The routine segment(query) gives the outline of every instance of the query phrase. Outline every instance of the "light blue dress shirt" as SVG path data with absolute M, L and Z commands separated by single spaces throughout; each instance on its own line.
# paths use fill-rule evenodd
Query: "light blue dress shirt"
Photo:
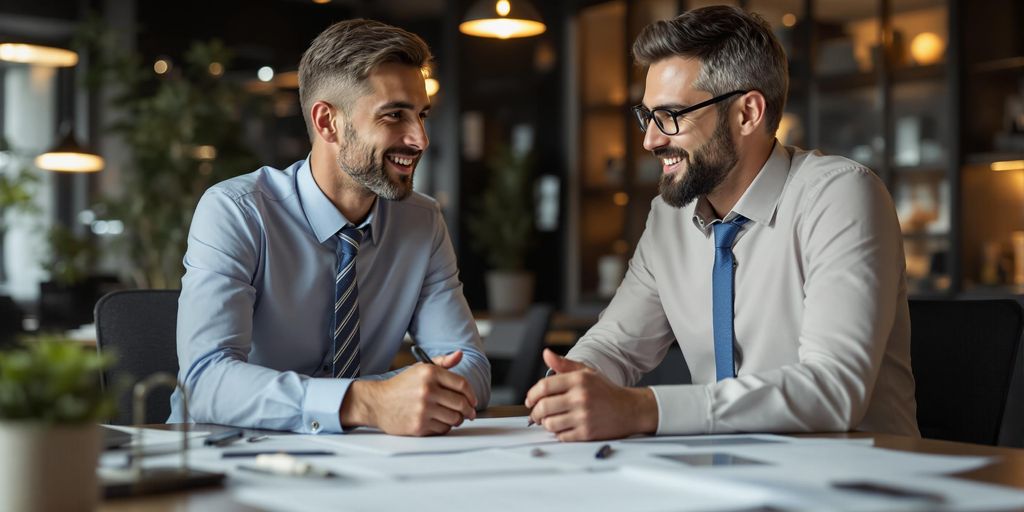
M 178 377 L 188 391 L 190 421 L 311 433 L 340 433 L 339 408 L 352 380 L 330 377 L 331 334 L 336 268 L 336 233 L 348 222 L 314 182 L 308 159 L 281 170 L 268 167 L 216 184 L 203 195 L 193 216 L 185 258 L 177 325 Z M 452 371 L 466 377 L 478 399 L 478 407 L 485 408 L 490 396 L 490 368 L 459 281 L 456 259 L 444 220 L 436 201 L 415 192 L 403 201 L 377 200 L 362 227 L 370 226 L 356 259 L 359 308 L 362 379 L 385 379 L 396 372 L 386 373 L 407 331 L 431 357 L 462 349 L 465 357 Z M 184 422 L 180 390 L 174 391 L 169 422 Z

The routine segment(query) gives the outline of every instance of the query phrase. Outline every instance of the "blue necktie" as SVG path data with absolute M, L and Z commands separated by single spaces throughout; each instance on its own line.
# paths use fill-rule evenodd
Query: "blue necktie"
M 734 257 L 732 246 L 743 225 L 748 219 L 742 216 L 737 216 L 730 222 L 724 222 L 713 225 L 716 249 L 713 273 L 713 326 L 716 372 L 717 381 L 735 377 L 733 352 L 734 332 L 734 315 L 733 311 L 734 289 Z
M 337 248 L 338 264 L 336 278 L 333 331 L 332 335 L 333 359 L 332 364 L 334 376 L 338 378 L 354 378 L 359 375 L 360 367 L 358 292 L 356 278 L 356 258 L 363 235 L 362 231 L 350 225 L 339 230 Z

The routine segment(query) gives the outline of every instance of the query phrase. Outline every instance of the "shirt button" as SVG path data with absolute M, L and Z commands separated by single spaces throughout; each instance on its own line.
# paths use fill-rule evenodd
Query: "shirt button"
M 317 420 L 313 420 L 310 425 L 312 432 L 316 432 L 320 430 L 320 424 Z

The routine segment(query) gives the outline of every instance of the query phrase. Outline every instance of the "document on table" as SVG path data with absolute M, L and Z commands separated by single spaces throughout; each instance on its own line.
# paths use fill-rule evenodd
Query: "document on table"
M 634 512 L 703 511 L 724 511 L 754 508 L 766 503 L 769 497 L 764 491 L 730 483 L 726 481 L 695 476 L 685 480 L 662 481 L 625 469 L 597 472 L 578 472 L 558 474 L 517 475 L 459 481 L 459 486 L 443 485 L 431 480 L 371 483 L 348 481 L 317 488 L 293 489 L 287 485 L 250 487 L 239 489 L 234 496 L 242 503 L 276 511 L 334 510 L 341 508 L 348 511 L 408 510 L 423 512 L 485 509 L 492 512 L 564 512 L 568 510 L 617 510 Z
M 527 427 L 528 419 L 524 417 L 486 418 L 463 422 L 462 426 L 452 429 L 447 435 L 426 437 L 408 437 L 389 435 L 375 429 L 360 428 L 346 434 L 309 436 L 309 438 L 328 445 L 380 455 L 398 455 L 458 452 L 493 448 L 503 448 L 526 445 L 558 442 L 554 435 L 539 426 Z
M 169 443 L 180 442 L 182 438 L 182 431 L 145 428 L 139 428 L 130 426 L 114 425 L 103 425 L 104 427 L 120 431 L 131 434 L 133 437 L 132 441 L 126 446 L 133 446 L 139 443 L 141 433 L 141 442 L 148 446 Z M 187 435 L 190 440 L 190 444 L 192 444 L 191 440 L 208 436 L 211 432 L 203 431 L 194 431 L 190 430 Z

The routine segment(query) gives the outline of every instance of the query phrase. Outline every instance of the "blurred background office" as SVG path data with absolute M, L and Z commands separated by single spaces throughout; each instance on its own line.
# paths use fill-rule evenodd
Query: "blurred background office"
M 531 303 L 553 306 L 544 343 L 567 347 L 583 332 L 615 291 L 642 230 L 660 173 L 659 163 L 644 151 L 629 110 L 643 95 L 643 71 L 632 65 L 628 47 L 644 25 L 710 3 L 731 3 L 761 14 L 772 26 L 789 54 L 791 81 L 788 106 L 778 136 L 785 143 L 847 156 L 870 166 L 890 188 L 904 233 L 910 291 L 915 298 L 1020 297 L 1024 288 L 1024 4 L 1018 0 L 747 0 L 736 2 L 669 0 L 389 0 L 103 1 L 3 0 L 0 7 L 0 314 L 4 330 L 70 330 L 88 340 L 96 298 L 116 288 L 179 288 L 182 256 L 192 209 L 202 192 L 213 183 L 267 165 L 282 168 L 306 156 L 309 146 L 298 102 L 296 67 L 310 40 L 333 22 L 354 17 L 374 18 L 418 33 L 431 45 L 437 64 L 425 73 L 434 108 L 427 126 L 432 143 L 416 174 L 416 189 L 440 201 L 456 248 L 468 302 L 500 339 L 503 318 L 519 318 Z M 505 18 L 495 26 L 479 21 Z

